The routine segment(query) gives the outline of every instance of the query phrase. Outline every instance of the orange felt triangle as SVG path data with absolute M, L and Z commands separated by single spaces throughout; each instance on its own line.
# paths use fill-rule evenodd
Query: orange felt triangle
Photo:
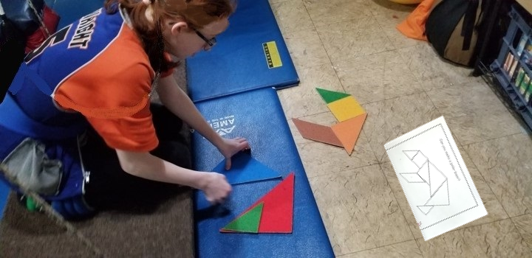
M 341 142 L 349 155 L 351 155 L 352 152 L 362 129 L 364 123 L 367 116 L 367 112 L 363 114 L 358 116 L 342 122 L 336 124 L 332 126 L 332 130 Z
M 263 203 L 263 208 L 259 226 L 258 233 L 292 233 L 293 221 L 293 210 L 294 190 L 295 174 L 292 172 L 280 183 L 264 196 L 248 208 L 243 214 L 252 209 L 259 203 Z
M 320 142 L 336 146 L 343 146 L 342 142 L 338 138 L 331 128 L 331 127 L 321 125 L 309 122 L 304 121 L 294 118 L 292 120 L 299 131 L 303 138 L 309 139 Z

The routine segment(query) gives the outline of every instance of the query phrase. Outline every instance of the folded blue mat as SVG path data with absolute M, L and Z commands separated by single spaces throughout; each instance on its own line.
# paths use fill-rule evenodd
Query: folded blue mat
M 236 11 L 230 18 L 229 28 L 217 38 L 218 42 L 211 51 L 199 53 L 186 61 L 187 77 L 189 95 L 194 102 L 215 98 L 260 88 L 274 87 L 278 89 L 285 87 L 294 86 L 300 82 L 282 35 L 270 6 L 268 0 L 239 0 Z M 262 46 L 269 42 L 267 50 Z M 277 51 L 272 46 L 274 41 Z M 268 57 L 272 61 L 268 64 Z
M 335 257 L 305 172 L 276 92 L 272 87 L 242 93 L 195 104 L 210 123 L 212 127 L 227 138 L 246 137 L 250 143 L 252 157 L 266 166 L 282 175 L 283 179 L 291 172 L 295 172 L 293 227 L 293 234 L 268 234 L 220 233 L 219 231 L 256 201 L 280 183 L 282 179 L 276 179 L 236 185 L 233 186 L 233 191 L 228 199 L 223 205 L 211 206 L 206 200 L 202 192 L 195 192 L 195 215 L 197 256 L 202 257 Z M 200 135 L 193 133 L 193 153 L 195 170 L 211 171 L 223 158 L 216 148 Z

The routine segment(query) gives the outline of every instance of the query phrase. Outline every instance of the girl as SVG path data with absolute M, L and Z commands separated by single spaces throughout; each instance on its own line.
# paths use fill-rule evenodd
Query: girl
M 231 188 L 222 174 L 190 170 L 190 155 L 186 144 L 179 132 L 183 121 L 210 141 L 226 159 L 226 169 L 231 166 L 230 158 L 241 150 L 250 148 L 245 138 L 227 139 L 220 137 L 207 123 L 171 75 L 175 64 L 171 57 L 183 59 L 203 50 L 208 50 L 216 44 L 216 37 L 228 27 L 228 18 L 234 10 L 234 4 L 229 0 L 107 0 L 104 7 L 83 17 L 78 21 L 58 31 L 25 58 L 0 108 L 0 159 L 11 173 L 23 184 L 46 199 L 55 210 L 67 218 L 76 218 L 90 214 L 94 209 L 115 207 L 124 202 L 140 200 L 153 194 L 167 191 L 178 185 L 186 185 L 203 191 L 210 202 L 219 204 L 229 195 Z M 149 103 L 152 91 L 157 91 L 163 106 Z

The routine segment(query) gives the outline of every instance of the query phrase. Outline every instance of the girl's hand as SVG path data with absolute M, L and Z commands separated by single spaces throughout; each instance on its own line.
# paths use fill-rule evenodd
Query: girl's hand
M 245 138 L 239 137 L 233 139 L 229 139 L 223 138 L 223 142 L 222 143 L 218 148 L 221 153 L 225 158 L 226 160 L 225 169 L 228 170 L 231 168 L 231 157 L 235 154 L 243 150 L 251 148 L 250 147 L 248 142 Z
M 203 183 L 201 189 L 204 193 L 207 200 L 212 204 L 223 203 L 232 190 L 231 185 L 227 181 L 226 177 L 222 174 L 214 172 L 206 172 Z

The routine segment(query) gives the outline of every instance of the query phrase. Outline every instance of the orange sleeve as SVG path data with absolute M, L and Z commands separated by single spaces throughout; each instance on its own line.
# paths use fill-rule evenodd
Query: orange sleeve
M 104 52 L 80 69 L 61 84 L 54 93 L 54 99 L 61 108 L 79 112 L 85 116 L 89 122 L 111 148 L 133 151 L 151 151 L 159 144 L 152 121 L 152 116 L 149 108 L 150 102 L 151 81 L 155 75 L 140 44 L 131 44 L 131 42 L 121 43 L 124 39 L 130 41 L 137 38 L 122 37 L 117 40 L 117 44 L 113 44 Z

